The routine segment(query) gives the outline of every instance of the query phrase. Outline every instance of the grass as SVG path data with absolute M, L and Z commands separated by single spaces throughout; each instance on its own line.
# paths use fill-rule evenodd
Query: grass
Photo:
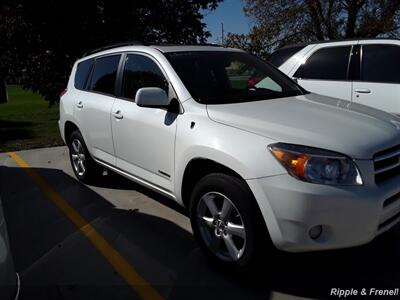
M 0 105 L 0 152 L 15 151 L 35 148 L 55 146 L 63 144 L 60 135 L 57 122 L 59 114 L 58 105 L 54 105 L 49 109 L 48 103 L 39 95 L 15 85 L 8 86 L 9 102 Z

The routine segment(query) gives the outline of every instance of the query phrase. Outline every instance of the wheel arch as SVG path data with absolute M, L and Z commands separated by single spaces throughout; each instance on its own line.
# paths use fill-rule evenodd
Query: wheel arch
M 72 133 L 77 130 L 80 131 L 77 125 L 73 122 L 68 120 L 68 121 L 65 122 L 64 129 L 64 135 L 66 144 L 68 145 L 69 141 L 69 139 Z
M 183 174 L 181 189 L 181 196 L 182 202 L 185 207 L 189 207 L 190 194 L 194 186 L 200 179 L 209 174 L 214 173 L 222 173 L 230 175 L 245 181 L 237 172 L 230 168 L 222 164 L 208 158 L 199 158 L 192 158 L 187 165 Z
M 190 196 L 191 192 L 198 181 L 205 176 L 214 173 L 221 173 L 225 174 L 230 175 L 244 182 L 253 198 L 254 204 L 268 236 L 271 237 L 271 234 L 267 223 L 264 216 L 263 216 L 261 208 L 252 190 L 245 179 L 237 172 L 231 168 L 225 165 L 208 158 L 200 158 L 192 158 L 186 166 L 183 176 L 181 190 L 181 197 L 182 203 L 187 209 L 189 208 Z

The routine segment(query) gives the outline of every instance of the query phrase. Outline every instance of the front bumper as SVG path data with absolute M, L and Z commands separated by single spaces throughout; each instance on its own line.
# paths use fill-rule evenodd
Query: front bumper
M 350 247 L 367 243 L 380 234 L 394 226 L 400 219 L 400 175 L 384 184 L 378 186 L 370 183 L 362 186 L 333 186 L 313 184 L 300 181 L 287 174 L 263 178 L 246 180 L 259 205 L 273 242 L 278 249 L 291 252 L 297 252 L 321 250 Z M 309 234 L 309 230 L 316 225 L 322 225 L 323 230 L 321 236 L 313 240 Z

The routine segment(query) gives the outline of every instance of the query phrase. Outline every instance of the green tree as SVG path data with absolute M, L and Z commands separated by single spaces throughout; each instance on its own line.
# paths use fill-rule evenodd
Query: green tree
M 265 0 L 245 0 L 244 11 L 254 24 L 248 36 L 241 36 L 234 34 L 228 34 L 226 44 L 230 45 L 241 39 L 244 49 L 252 49 L 254 53 L 264 57 L 275 48 L 295 43 L 304 43 L 322 40 L 354 38 L 366 38 L 382 36 L 389 37 L 395 37 L 399 36 L 400 1 L 389 0 Z
M 120 1 L 90 0 L 86 1 L 76 0 L 63 1 L 47 0 L 3 0 L 0 9 L 0 78 L 19 79 L 24 87 L 40 93 L 51 103 L 58 101 L 60 92 L 65 88 L 73 62 L 88 50 L 108 44 L 132 40 L 139 40 L 145 42 L 196 43 L 204 42 L 210 34 L 205 29 L 205 25 L 202 21 L 201 9 L 215 9 L 221 0 L 140 0 Z

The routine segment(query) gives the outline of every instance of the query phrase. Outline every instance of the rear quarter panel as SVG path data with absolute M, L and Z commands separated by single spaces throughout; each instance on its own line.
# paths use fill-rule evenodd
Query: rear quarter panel
M 59 124 L 60 134 L 65 143 L 66 142 L 65 131 L 65 125 L 67 121 L 74 122 L 72 123 L 76 124 L 76 120 L 74 118 L 74 101 L 76 92 L 77 92 L 74 86 L 74 76 L 76 69 L 77 63 L 75 63 L 72 69 L 71 74 L 68 81 L 66 93 L 60 97 L 59 110 Z

